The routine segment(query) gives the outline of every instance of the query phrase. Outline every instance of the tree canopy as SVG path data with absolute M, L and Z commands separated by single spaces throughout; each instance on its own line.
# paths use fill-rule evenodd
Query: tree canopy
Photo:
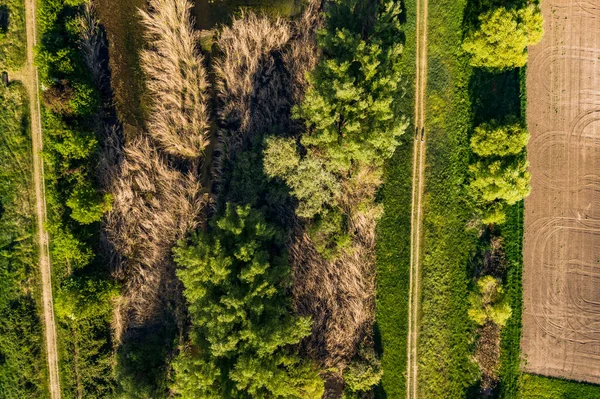
M 261 397 L 278 398 L 321 398 L 324 386 L 314 365 L 295 354 L 294 346 L 310 333 L 311 323 L 309 319 L 296 316 L 291 313 L 287 290 L 289 282 L 289 267 L 286 260 L 281 233 L 266 221 L 261 213 L 246 206 L 227 204 L 225 214 L 214 222 L 209 233 L 198 232 L 186 243 L 180 243 L 174 250 L 175 260 L 181 267 L 177 273 L 185 287 L 184 294 L 188 302 L 193 327 L 191 347 L 184 349 L 174 364 L 176 372 L 175 391 L 183 398 Z
M 520 9 L 501 7 L 491 10 L 479 16 L 479 27 L 470 32 L 463 43 L 463 49 L 471 55 L 471 65 L 477 67 L 483 67 L 495 69 L 505 69 L 525 66 L 527 59 L 527 46 L 536 44 L 541 40 L 543 33 L 543 19 L 538 5 L 531 4 Z
M 495 120 L 483 124 L 477 127 L 471 139 L 471 148 L 475 154 L 483 157 L 492 156 L 499 156 L 516 155 L 522 152 L 528 142 L 530 137 L 529 133 L 523 124 L 515 120 L 508 121 L 508 123 L 501 124 Z

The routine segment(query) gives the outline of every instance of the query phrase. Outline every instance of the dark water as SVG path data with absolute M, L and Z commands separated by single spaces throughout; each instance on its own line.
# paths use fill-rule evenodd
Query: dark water
M 196 19 L 196 28 L 201 30 L 210 29 L 221 23 L 226 23 L 230 20 L 232 16 L 238 15 L 244 10 L 251 10 L 259 12 L 264 12 L 270 15 L 292 16 L 299 12 L 305 0 L 196 0 L 193 12 Z

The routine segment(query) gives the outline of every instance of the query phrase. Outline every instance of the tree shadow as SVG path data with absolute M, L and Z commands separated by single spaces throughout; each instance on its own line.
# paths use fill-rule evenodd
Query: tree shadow
M 10 24 L 10 10 L 8 6 L 6 5 L 0 5 L 0 32 L 2 33 L 6 33 Z

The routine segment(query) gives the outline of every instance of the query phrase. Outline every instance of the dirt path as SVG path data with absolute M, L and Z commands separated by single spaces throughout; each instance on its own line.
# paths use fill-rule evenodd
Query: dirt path
M 407 350 L 407 374 L 406 393 L 407 399 L 418 399 L 418 368 L 417 349 L 419 325 L 420 279 L 420 248 L 422 209 L 422 200 L 424 185 L 425 152 L 426 148 L 425 113 L 426 80 L 427 74 L 427 32 L 428 0 L 417 0 L 416 40 L 416 63 L 415 104 L 415 136 L 413 154 L 412 194 L 411 215 L 411 242 L 409 304 L 409 326 Z
M 45 229 L 46 217 L 46 209 L 43 160 L 41 154 L 43 144 L 42 140 L 41 121 L 39 97 L 39 88 L 38 71 L 34 64 L 34 48 L 37 43 L 36 38 L 36 0 L 26 0 L 27 61 L 24 70 L 19 74 L 29 94 L 33 156 L 33 166 L 36 201 L 37 223 L 37 234 L 39 239 L 40 271 L 42 282 L 42 295 L 43 317 L 49 375 L 49 388 L 52 399 L 60 399 L 61 395 L 60 389 L 58 360 L 51 280 L 51 268 L 49 255 L 48 234 Z

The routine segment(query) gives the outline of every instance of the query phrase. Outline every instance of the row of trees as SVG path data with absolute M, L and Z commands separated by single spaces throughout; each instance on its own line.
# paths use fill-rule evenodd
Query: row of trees
M 485 224 L 499 224 L 505 221 L 505 206 L 514 204 L 527 196 L 530 191 L 530 177 L 525 152 L 525 148 L 529 138 L 526 128 L 520 120 L 514 117 L 509 117 L 502 120 L 492 120 L 477 127 L 471 139 L 471 148 L 478 161 L 470 167 L 473 177 L 471 189 L 482 210 L 482 219 Z M 531 0 L 515 3 L 517 4 L 496 5 L 493 1 L 488 10 L 481 13 L 475 26 L 467 32 L 462 48 L 470 55 L 471 65 L 497 72 L 524 66 L 527 61 L 527 46 L 533 45 L 539 42 L 543 34 L 543 22 L 539 5 Z
M 530 137 L 522 117 L 509 115 L 485 122 L 476 127 L 471 137 L 470 145 L 475 161 L 470 167 L 471 175 L 470 190 L 477 204 L 482 222 L 490 228 L 483 230 L 481 237 L 483 267 L 477 271 L 474 280 L 474 288 L 469 297 L 470 304 L 469 315 L 476 325 L 477 338 L 473 357 L 481 372 L 481 389 L 488 393 L 498 384 L 500 363 L 501 331 L 512 315 L 512 310 L 505 296 L 503 285 L 506 269 L 502 240 L 492 226 L 506 222 L 508 208 L 523 200 L 530 192 L 530 176 L 526 154 L 526 146 Z M 484 3 L 488 8 L 480 14 L 474 27 L 468 31 L 462 47 L 470 57 L 471 65 L 495 74 L 510 74 L 510 69 L 524 67 L 527 61 L 527 47 L 540 41 L 543 34 L 543 21 L 538 3 L 530 0 L 501 3 L 492 2 Z M 522 226 L 508 226 L 513 229 Z M 494 100 L 501 101 L 501 97 Z
M 117 293 L 115 285 L 110 279 L 99 251 L 100 222 L 105 212 L 111 209 L 112 197 L 101 190 L 97 170 L 103 137 L 98 127 L 103 104 L 97 78 L 92 72 L 102 64 L 92 40 L 97 37 L 97 26 L 91 25 L 91 5 L 83 0 L 44 0 L 39 3 L 38 14 L 40 41 L 36 62 L 39 68 L 42 91 L 42 121 L 44 132 L 44 153 L 48 225 L 55 297 L 55 306 L 60 344 L 61 384 L 64 396 L 107 397 L 113 392 L 111 331 L 110 326 L 112 311 L 111 301 Z

